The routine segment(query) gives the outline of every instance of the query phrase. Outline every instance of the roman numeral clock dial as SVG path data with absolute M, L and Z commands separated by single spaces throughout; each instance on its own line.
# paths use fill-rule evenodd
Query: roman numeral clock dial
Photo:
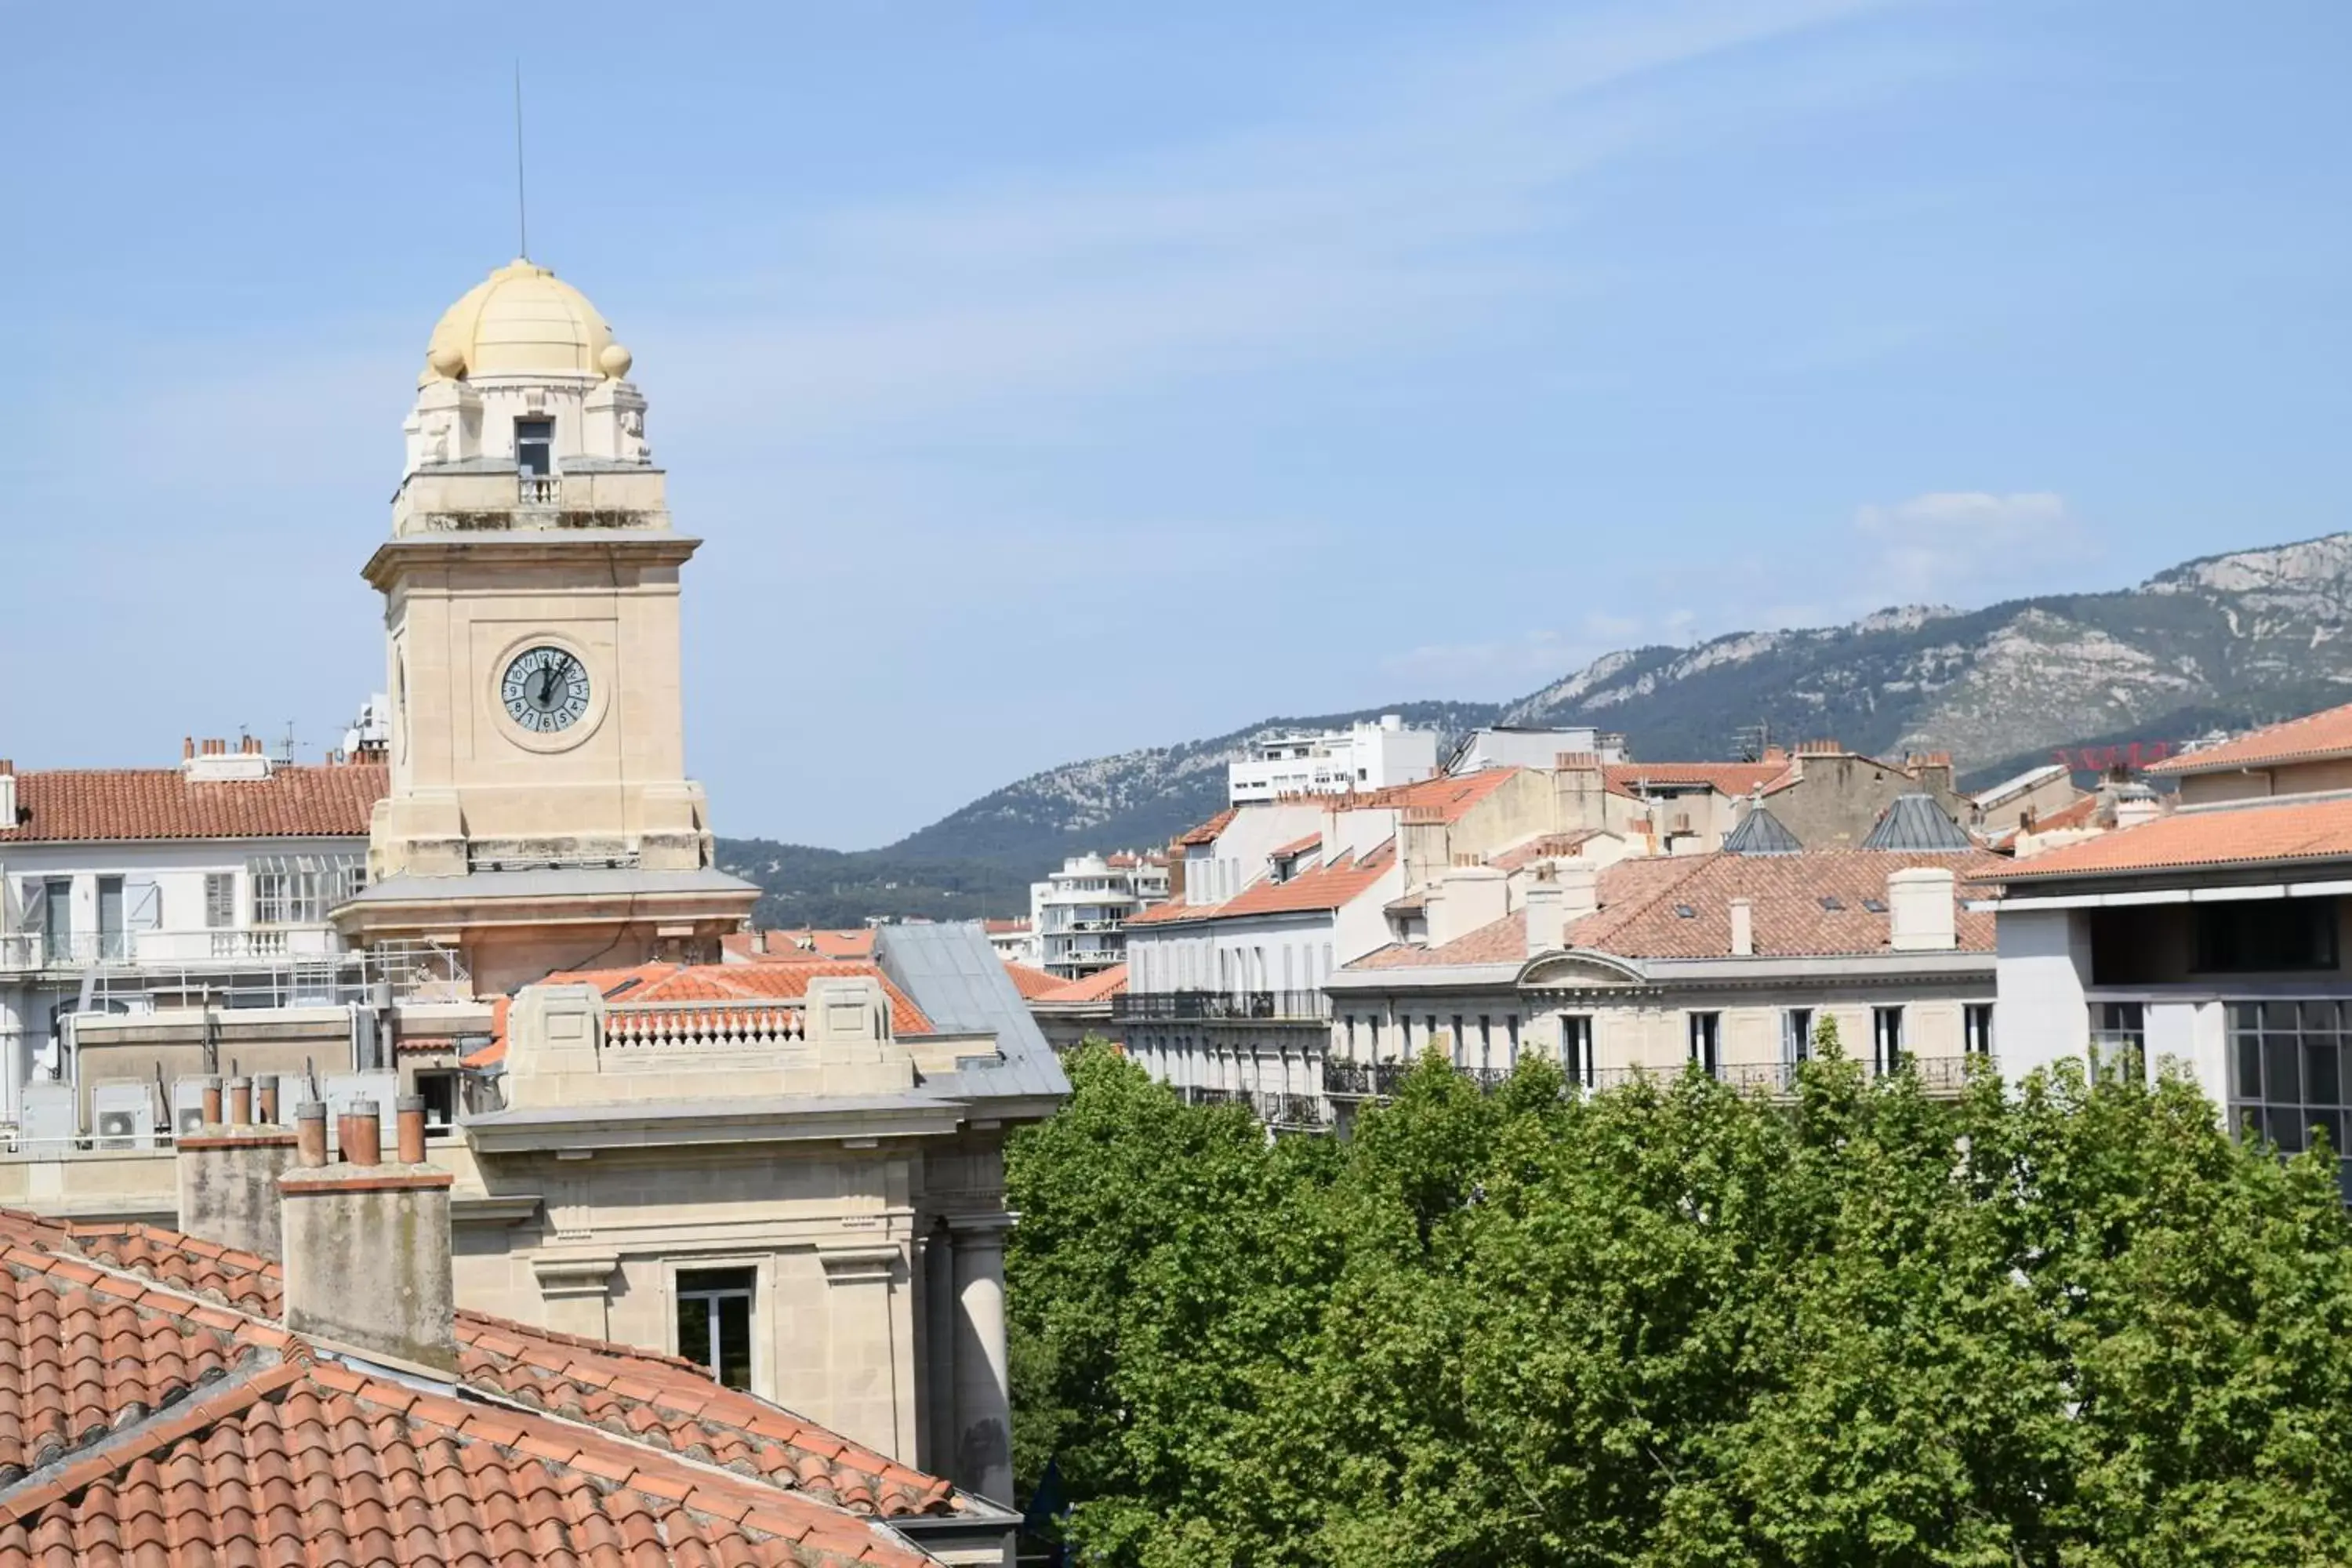
M 587 713 L 591 690 L 588 674 L 581 661 L 567 650 L 551 647 L 537 647 L 518 655 L 508 667 L 501 680 L 500 696 L 508 716 L 519 728 L 532 733 L 548 734 L 569 730 Z

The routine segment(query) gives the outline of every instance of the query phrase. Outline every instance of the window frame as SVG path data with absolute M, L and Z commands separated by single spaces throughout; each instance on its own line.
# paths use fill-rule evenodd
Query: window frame
M 773 1293 L 765 1258 L 712 1257 L 667 1260 L 665 1268 L 668 1299 L 667 1329 L 672 1352 L 706 1366 L 715 1381 L 724 1381 L 723 1368 L 704 1357 L 717 1352 L 718 1319 L 714 1310 L 709 1320 L 714 1342 L 697 1348 L 685 1342 L 683 1311 L 688 1299 L 719 1300 L 740 1295 L 746 1300 L 746 1381 L 740 1387 L 756 1394 L 762 1385 L 766 1368 L 762 1347 L 762 1303 Z M 688 1289 L 688 1277 L 739 1273 L 749 1281 L 740 1288 Z

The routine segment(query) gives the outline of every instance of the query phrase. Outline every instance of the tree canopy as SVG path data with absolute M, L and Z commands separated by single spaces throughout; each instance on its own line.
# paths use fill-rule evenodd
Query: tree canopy
M 1016 1141 L 1008 1176 L 1020 1223 L 1007 1255 L 1018 1468 L 1026 1483 L 1055 1458 L 1075 1508 L 1066 1527 L 1079 1563 L 1148 1568 L 1830 1565 L 2314 1564 L 2352 1563 L 2352 1245 L 2329 1152 L 2284 1159 L 2231 1139 L 2191 1085 L 2040 1077 L 2007 1089 L 1988 1073 L 1955 1099 L 1930 1098 L 1906 1074 L 1874 1082 L 1833 1049 L 1802 1069 L 1793 1096 L 1774 1101 L 1692 1076 L 1576 1097 L 1539 1061 L 1489 1095 L 1430 1060 L 1346 1140 L 1266 1137 L 1241 1108 L 1191 1108 L 1107 1047 L 1073 1055 L 1071 1103 Z

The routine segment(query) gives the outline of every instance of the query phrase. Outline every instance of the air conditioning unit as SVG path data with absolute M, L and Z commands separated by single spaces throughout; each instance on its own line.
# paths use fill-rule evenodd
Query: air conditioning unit
M 182 1076 L 172 1082 L 173 1125 L 175 1135 L 186 1135 L 196 1131 L 203 1124 L 203 1086 L 195 1076 Z
M 19 1146 L 47 1145 L 68 1147 L 79 1132 L 77 1093 L 73 1084 L 36 1080 L 24 1086 L 18 1139 Z
M 96 1083 L 91 1089 L 91 1107 L 95 1148 L 103 1151 L 145 1150 L 154 1148 L 158 1110 L 152 1087 L 143 1081 L 114 1081 Z

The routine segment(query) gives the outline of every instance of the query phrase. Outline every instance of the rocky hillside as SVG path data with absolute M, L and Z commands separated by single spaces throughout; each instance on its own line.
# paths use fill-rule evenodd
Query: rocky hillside
M 2352 700 L 2352 533 L 2188 562 L 2124 591 L 2024 599 L 1969 612 L 1935 605 L 1889 609 L 1843 626 L 1728 635 L 1695 647 L 1656 647 L 1612 653 L 1512 704 L 1415 702 L 1355 713 L 1273 720 L 1212 739 L 1068 763 L 999 789 L 886 849 L 846 853 L 753 840 L 722 841 L 722 861 L 770 889 L 762 917 L 784 923 L 850 924 L 867 914 L 954 916 L 1026 911 L 1026 883 L 1073 852 L 1160 844 L 1223 805 L 1223 765 L 1268 727 L 1338 725 L 1388 710 L 1454 732 L 1480 723 L 1591 724 L 1625 733 L 1633 756 L 1654 760 L 1727 756 L 1741 734 L 1762 723 L 1780 741 L 1833 738 L 1864 751 L 1949 750 L 1968 781 L 1987 781 L 2067 749 L 2187 739 Z
M 1693 647 L 1654 647 L 1611 655 L 1505 709 L 1507 722 L 1599 725 L 1625 732 L 1637 757 L 1722 755 L 1742 728 L 1766 722 L 1784 740 L 1832 737 L 1865 751 L 1950 750 L 1968 778 L 1984 779 L 2067 749 L 2132 741 L 2178 741 L 2343 701 L 2352 682 L 2352 533 L 2298 543 L 2211 557 L 2174 567 L 2133 588 L 2103 594 L 2024 599 L 1967 613 L 1926 605 L 1886 611 L 1845 626 L 1728 635 Z

